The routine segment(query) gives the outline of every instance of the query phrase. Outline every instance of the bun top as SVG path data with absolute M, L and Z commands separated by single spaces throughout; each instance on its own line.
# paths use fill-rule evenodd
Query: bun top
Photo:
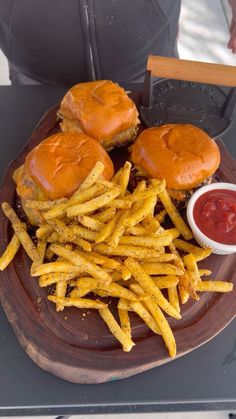
M 139 123 L 138 112 L 135 105 L 125 92 L 125 90 L 111 81 L 102 80 L 85 83 L 81 83 L 76 85 L 69 90 L 64 97 L 61 103 L 60 112 L 64 118 L 78 121 L 81 129 L 85 133 L 100 142 L 104 140 L 108 140 L 120 133 Z
M 195 126 L 182 124 L 170 124 L 152 128 L 143 131 L 138 137 L 132 148 L 131 158 L 134 164 L 145 171 L 147 175 L 153 178 L 166 179 L 167 186 L 172 189 L 181 190 L 190 189 L 199 185 L 208 177 L 214 174 L 220 163 L 220 153 L 217 144 L 203 131 Z
M 102 174 L 103 178 L 108 180 L 113 176 L 114 172 L 113 164 L 109 156 L 100 144 L 86 135 L 81 133 L 59 133 L 49 137 L 43 141 L 28 154 L 25 160 L 24 170 L 26 177 L 32 178 L 35 183 L 42 191 L 47 198 L 52 199 L 57 199 L 63 197 L 70 197 L 83 181 L 90 172 L 97 161 L 101 161 L 104 165 L 104 170 Z

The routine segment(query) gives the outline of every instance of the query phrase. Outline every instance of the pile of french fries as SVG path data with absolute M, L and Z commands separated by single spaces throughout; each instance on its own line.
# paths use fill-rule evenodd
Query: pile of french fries
M 46 298 L 55 304 L 57 312 L 71 306 L 84 309 L 96 309 L 116 339 L 121 343 L 123 350 L 128 352 L 135 344 L 132 339 L 132 331 L 129 313 L 134 311 L 154 333 L 161 335 L 171 357 L 176 356 L 176 342 L 166 316 L 181 319 L 180 304 L 185 304 L 189 298 L 199 299 L 198 293 L 203 291 L 226 292 L 233 290 L 233 283 L 214 280 L 202 280 L 202 277 L 211 275 L 211 271 L 199 269 L 197 263 L 211 254 L 210 249 L 203 249 L 188 242 L 192 237 L 192 233 L 174 206 L 166 190 L 165 181 L 150 179 L 148 183 L 141 181 L 132 193 L 127 189 L 130 177 L 131 163 L 127 161 L 110 181 L 105 181 L 101 176 L 104 168 L 102 162 L 97 162 L 90 174 L 70 198 L 53 201 L 27 201 L 27 207 L 40 211 L 44 221 L 36 230 L 37 245 L 34 244 L 26 230 L 26 226 L 17 216 L 14 210 L 5 201 L 2 205 L 3 212 L 10 221 L 14 232 L 12 239 L 0 259 L 0 270 L 5 269 L 14 257 L 21 244 L 32 261 L 31 270 L 32 277 L 39 277 L 39 287 L 54 287 L 54 293 Z M 119 322 L 115 319 L 104 298 L 109 296 L 116 298 Z M 167 214 L 173 223 L 173 228 L 163 228 Z M 163 205 L 163 210 L 155 215 L 155 205 L 160 200 Z

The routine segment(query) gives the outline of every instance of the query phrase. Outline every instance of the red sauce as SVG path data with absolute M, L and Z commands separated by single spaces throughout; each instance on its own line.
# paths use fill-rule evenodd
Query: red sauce
M 206 236 L 215 241 L 223 244 L 236 245 L 236 191 L 228 190 L 216 189 L 205 193 L 198 198 L 194 206 L 193 215 L 195 222 L 198 227 Z

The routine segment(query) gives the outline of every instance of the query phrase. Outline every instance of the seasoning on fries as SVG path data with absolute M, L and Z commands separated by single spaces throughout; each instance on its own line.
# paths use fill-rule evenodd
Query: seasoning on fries
M 192 237 L 192 233 L 175 207 L 165 187 L 165 181 L 152 180 L 149 184 L 141 180 L 132 193 L 127 190 L 130 178 L 131 165 L 128 161 L 111 179 L 103 179 L 104 163 L 97 161 L 94 167 L 71 197 L 41 201 L 26 200 L 25 207 L 39 211 L 41 222 L 36 228 L 37 247 L 26 231 L 25 224 L 21 222 L 13 209 L 6 202 L 2 204 L 3 211 L 11 223 L 13 230 L 13 237 L 0 259 L 0 270 L 5 269 L 16 254 L 21 244 L 32 260 L 31 277 L 39 277 L 39 287 L 54 287 L 53 295 L 48 295 L 48 299 L 59 312 L 69 307 L 96 309 L 110 331 L 120 343 L 124 351 L 129 352 L 135 344 L 132 339 L 132 316 L 137 314 L 150 330 L 162 337 L 170 357 L 175 357 L 177 349 L 174 335 L 169 324 L 167 315 L 177 320 L 181 319 L 181 306 L 190 298 L 199 299 L 197 292 L 230 292 L 233 288 L 233 283 L 208 279 L 212 272 L 207 269 L 199 269 L 198 262 L 211 254 L 210 250 L 201 248 L 188 242 Z M 118 322 L 107 304 L 107 296 L 117 300 Z M 167 214 L 174 224 L 171 229 L 162 226 Z M 155 214 L 156 202 L 162 202 L 165 209 Z M 205 275 L 208 280 L 202 280 Z

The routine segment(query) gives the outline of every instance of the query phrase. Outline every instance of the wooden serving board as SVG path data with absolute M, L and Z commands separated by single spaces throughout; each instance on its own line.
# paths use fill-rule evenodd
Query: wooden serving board
M 22 347 L 37 365 L 49 372 L 63 379 L 76 383 L 98 383 L 125 378 L 168 362 L 172 360 L 169 356 L 161 337 L 153 334 L 137 317 L 131 313 L 132 335 L 136 345 L 130 353 L 123 352 L 119 343 L 115 340 L 98 314 L 95 310 L 79 310 L 75 308 L 65 308 L 63 312 L 56 313 L 54 304 L 47 300 L 48 290 L 39 287 L 37 278 L 32 278 L 29 273 L 30 269 L 30 260 L 21 247 L 14 260 L 6 270 L 0 273 L 0 298 L 6 314 Z M 236 297 L 235 292 L 224 294 L 204 293 L 198 302 L 191 300 L 182 307 L 182 320 L 169 319 L 177 342 L 177 357 L 182 356 L 208 341 L 226 327 L 236 314 Z M 57 131 L 56 106 L 46 113 L 34 131 L 27 144 L 20 154 L 10 165 L 7 170 L 0 193 L 1 202 L 6 201 L 14 206 L 16 201 L 15 185 L 12 180 L 12 174 L 15 169 L 24 162 L 25 157 L 29 150 L 49 135 Z M 236 288 L 236 254 L 226 256 L 211 255 L 207 260 L 199 264 L 202 268 L 206 267 L 213 271 L 213 278 L 232 281 Z M 219 140 L 222 162 L 217 174 L 221 180 L 236 183 L 236 163 Z M 0 251 L 3 252 L 12 235 L 11 227 L 1 211 L 0 216 Z M 127 150 L 121 149 L 112 152 L 111 156 L 117 168 L 127 159 Z

